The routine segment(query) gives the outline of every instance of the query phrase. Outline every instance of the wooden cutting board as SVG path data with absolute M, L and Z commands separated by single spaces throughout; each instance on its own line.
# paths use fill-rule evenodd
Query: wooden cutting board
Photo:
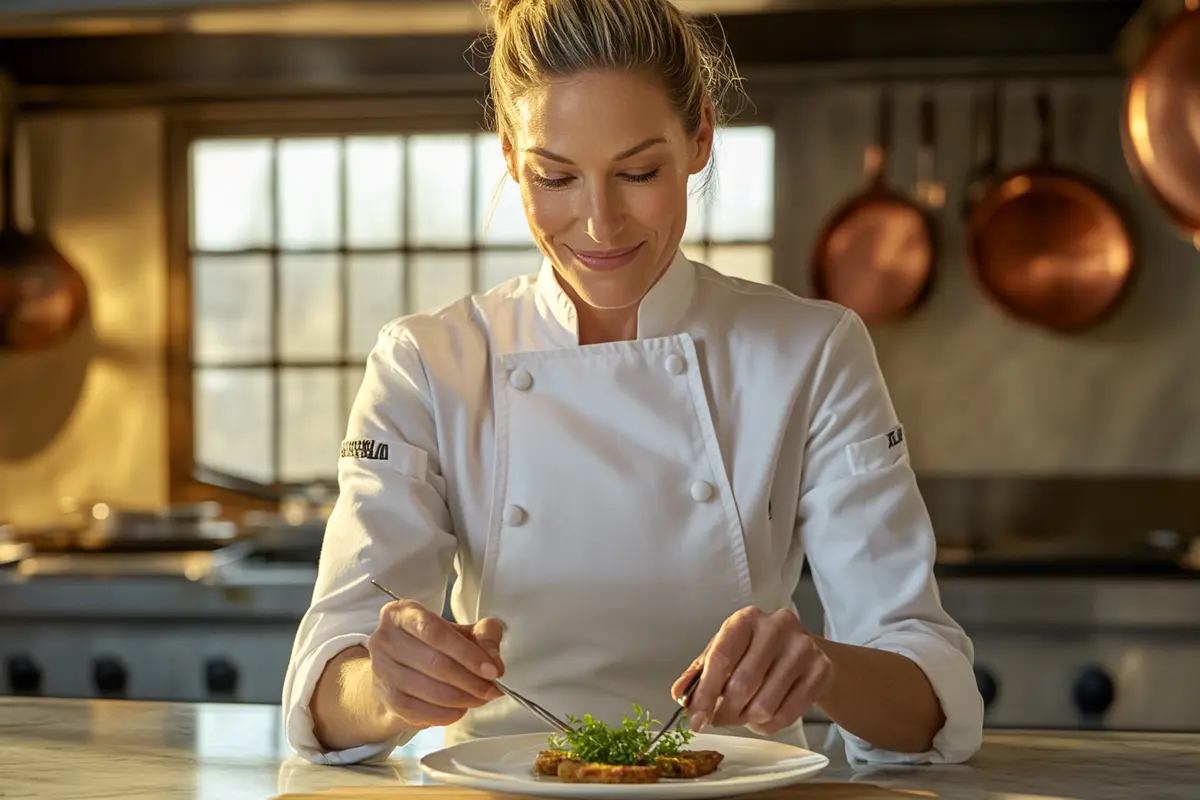
M 308 793 L 296 793 L 277 796 L 273 800 L 392 800 L 513 800 L 537 800 L 524 795 L 502 795 L 468 789 L 422 785 L 400 785 L 388 787 L 359 787 L 337 788 Z M 911 800 L 915 798 L 937 798 L 934 793 L 919 791 L 902 791 L 887 789 L 870 784 L 845 782 L 807 782 L 790 787 L 747 796 L 747 800 Z

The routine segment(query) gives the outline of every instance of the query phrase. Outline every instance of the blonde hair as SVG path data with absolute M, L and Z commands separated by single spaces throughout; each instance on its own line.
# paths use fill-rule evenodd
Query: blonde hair
M 493 124 L 500 135 L 512 141 L 515 127 L 514 101 L 525 92 L 548 81 L 592 70 L 621 70 L 646 74 L 660 83 L 690 136 L 700 126 L 705 100 L 711 104 L 717 126 L 731 115 L 730 99 L 740 96 L 740 82 L 733 59 L 724 43 L 680 11 L 671 0 L 489 0 L 492 25 L 489 75 Z

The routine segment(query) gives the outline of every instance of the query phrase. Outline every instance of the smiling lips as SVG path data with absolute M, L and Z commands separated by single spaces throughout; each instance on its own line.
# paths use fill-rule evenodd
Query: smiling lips
M 634 260 L 644 243 L 640 243 L 630 248 L 601 251 L 583 251 L 571 249 L 572 253 L 579 262 L 590 269 L 600 271 L 614 270 L 625 266 Z

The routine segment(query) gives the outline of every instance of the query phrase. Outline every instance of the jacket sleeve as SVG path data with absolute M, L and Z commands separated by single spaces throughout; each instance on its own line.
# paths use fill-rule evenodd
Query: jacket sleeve
M 435 423 L 425 371 L 411 337 L 394 323 L 383 331 L 367 362 L 364 380 L 354 402 L 338 463 L 339 496 L 326 528 L 311 605 L 299 624 L 285 681 L 282 699 L 286 740 L 299 755 L 315 763 L 339 765 L 382 760 L 416 733 L 333 753 L 323 749 L 315 737 L 309 705 L 316 684 L 328 660 L 347 648 L 364 644 L 375 629 L 387 598 L 368 582 L 373 578 L 399 595 L 441 613 L 456 543 L 445 498 L 445 483 L 440 471 Z
M 977 751 L 982 742 L 983 704 L 973 676 L 973 645 L 961 627 L 943 610 L 933 573 L 936 544 L 932 524 L 911 468 L 906 444 L 865 326 L 856 314 L 846 310 L 829 337 L 814 373 L 809 409 L 811 418 L 799 507 L 798 530 L 825 613 L 827 637 L 835 641 L 894 652 L 908 657 L 924 671 L 941 703 L 947 721 L 926 754 L 907 754 L 883 751 L 841 729 L 849 760 L 884 763 L 962 763 Z

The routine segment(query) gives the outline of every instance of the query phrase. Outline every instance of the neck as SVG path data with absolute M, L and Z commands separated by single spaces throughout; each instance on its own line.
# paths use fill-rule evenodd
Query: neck
M 596 309 L 576 299 L 579 344 L 584 345 L 633 340 L 637 338 L 638 326 L 638 305 L 623 309 Z

